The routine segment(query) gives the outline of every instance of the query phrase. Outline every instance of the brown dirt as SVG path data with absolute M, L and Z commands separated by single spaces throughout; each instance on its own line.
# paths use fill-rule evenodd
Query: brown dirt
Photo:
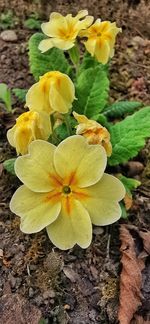
M 120 260 L 119 223 L 104 228 L 94 228 L 93 242 L 89 248 L 85 250 L 76 247 L 66 252 L 62 252 L 52 246 L 48 239 L 45 231 L 32 235 L 24 235 L 19 228 L 19 219 L 10 213 L 9 206 L 10 198 L 19 184 L 18 180 L 0 168 L 1 173 L 0 186 L 1 197 L 0 208 L 0 231 L 1 235 L 0 250 L 0 294 L 3 300 L 8 299 L 3 296 L 8 294 L 13 302 L 18 294 L 25 305 L 29 308 L 33 305 L 39 309 L 46 323 L 75 324 L 88 324 L 92 323 L 113 324 L 118 322 L 117 317 L 119 289 Z M 141 100 L 147 105 L 150 101 L 150 82 L 149 78 L 150 54 L 150 43 L 147 38 L 150 27 L 149 22 L 149 16 L 150 8 L 147 1 L 138 1 L 134 0 L 124 1 L 97 0 L 71 1 L 45 1 L 24 1 L 10 0 L 9 6 L 19 18 L 19 23 L 15 29 L 18 39 L 15 43 L 5 42 L 0 39 L 0 81 L 5 82 L 11 87 L 29 88 L 34 81 L 29 71 L 27 52 L 27 42 L 32 32 L 23 27 L 22 19 L 37 9 L 39 14 L 46 18 L 51 11 L 59 11 L 63 13 L 71 12 L 76 13 L 79 9 L 88 8 L 90 13 L 96 17 L 100 16 L 104 19 L 116 20 L 123 29 L 123 33 L 119 37 L 115 56 L 111 68 L 111 101 L 129 99 Z M 135 178 L 140 179 L 143 184 L 135 191 L 133 204 L 128 221 L 140 228 L 149 228 L 148 218 L 150 209 L 149 195 L 150 181 L 150 163 L 149 154 L 150 142 L 134 161 L 140 161 L 145 166 L 143 174 L 132 170 L 130 165 L 125 165 L 123 171 L 127 176 L 133 171 Z M 2 114 L 0 118 L 1 129 L 0 150 L 0 163 L 7 158 L 13 157 L 15 153 L 8 145 L 6 139 L 6 130 L 13 122 L 12 117 Z M 149 316 L 149 302 L 150 284 L 148 280 L 150 266 L 148 262 L 143 274 L 143 293 L 144 297 L 142 306 L 138 314 L 148 320 Z M 18 107 L 17 113 L 21 112 L 23 108 L 14 96 L 13 100 L 14 108 Z M 8 1 L 0 1 L 0 11 L 8 10 Z M 30 323 L 37 324 L 37 319 L 31 318 Z M 23 316 L 19 323 L 27 323 Z M 9 294 L 5 289 L 9 286 Z M 12 318 L 12 324 L 17 322 Z M 5 320 L 2 324 L 10 323 Z M 125 223 L 122 219 L 120 223 Z

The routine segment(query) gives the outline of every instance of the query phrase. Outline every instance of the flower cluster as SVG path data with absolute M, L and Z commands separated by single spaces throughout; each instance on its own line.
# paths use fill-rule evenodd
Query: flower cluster
M 87 51 L 93 56 L 100 62 L 105 65 L 114 54 L 114 50 L 115 40 L 118 33 L 121 32 L 121 28 L 117 27 L 115 22 L 113 23 L 106 21 L 102 22 L 98 18 L 93 24 L 94 17 L 88 15 L 88 10 L 81 10 L 74 18 L 70 13 L 65 17 L 58 13 L 53 13 L 50 15 L 50 19 L 48 23 L 43 23 L 41 27 L 44 34 L 50 38 L 42 40 L 39 45 L 39 48 L 43 53 L 50 49 L 54 47 L 64 50 L 68 50 L 75 46 L 75 43 L 78 37 L 82 38 L 86 38 L 86 41 L 83 41 Z
M 75 86 L 70 76 L 59 71 L 50 71 L 39 77 L 39 81 L 32 85 L 26 95 L 26 102 L 25 106 L 28 110 L 20 115 L 16 120 L 16 124 L 8 131 L 7 136 L 9 142 L 21 156 L 16 159 L 15 166 L 15 173 L 23 184 L 14 194 L 11 200 L 10 207 L 12 211 L 21 218 L 21 230 L 26 233 L 35 233 L 46 227 L 49 238 L 59 249 L 68 249 L 77 244 L 83 248 L 89 247 L 92 239 L 92 225 L 108 225 L 118 220 L 122 214 L 119 202 L 125 196 L 125 189 L 120 180 L 104 172 L 107 164 L 107 159 L 112 153 L 110 134 L 106 128 L 94 120 L 88 119 L 86 115 L 79 115 L 75 110 L 74 100 L 78 101 L 75 92 Z M 85 46 L 88 52 L 104 65 L 112 55 L 116 36 L 120 30 L 115 23 L 97 21 L 92 25 L 94 17 L 88 16 L 87 10 L 82 10 L 74 18 L 70 13 L 65 17 L 58 13 L 51 13 L 49 22 L 42 24 L 42 30 L 49 38 L 42 40 L 39 45 L 39 49 L 44 52 L 53 47 L 69 51 L 76 46 L 77 37 L 83 37 Z M 56 130 L 64 123 L 68 134 L 59 140 Z

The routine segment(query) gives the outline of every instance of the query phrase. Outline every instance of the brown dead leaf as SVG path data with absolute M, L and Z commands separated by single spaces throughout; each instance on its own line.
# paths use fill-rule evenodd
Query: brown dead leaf
M 40 320 L 42 315 L 40 310 L 35 306 L 30 303 L 29 302 L 29 301 L 20 295 L 16 293 L 14 294 L 11 293 L 11 289 L 8 284 L 7 286 L 4 290 L 4 294 L 0 299 L 0 306 L 1 304 L 0 311 L 0 319 L 1 323 L 14 324 L 19 323 L 23 323 L 25 324 L 30 323 L 35 324 L 39 323 Z
M 150 320 L 144 320 L 142 316 L 138 316 L 138 315 L 134 317 L 136 318 L 132 320 L 131 323 L 132 324 L 150 324 Z
M 132 197 L 133 196 L 130 196 L 127 192 L 124 198 L 124 202 L 126 210 L 129 210 L 131 207 L 133 202 Z
M 142 280 L 142 273 L 141 273 L 145 266 L 145 259 L 148 255 L 150 250 L 150 232 L 143 231 L 139 231 L 137 227 L 131 225 L 127 225 L 123 224 L 120 229 L 120 239 L 122 243 L 120 250 L 122 253 L 122 260 L 121 258 L 122 266 L 122 272 L 120 278 L 120 304 L 119 308 L 118 317 L 120 324 L 130 324 L 134 314 L 137 310 L 137 309 L 142 303 L 142 296 L 141 292 Z M 139 239 L 141 238 L 143 241 L 143 248 L 138 251 L 132 231 L 133 231 L 138 235 Z

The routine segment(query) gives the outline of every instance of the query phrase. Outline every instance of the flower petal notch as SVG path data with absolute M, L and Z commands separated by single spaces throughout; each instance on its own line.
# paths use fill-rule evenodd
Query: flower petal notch
M 80 31 L 85 29 L 89 27 L 92 23 L 93 22 L 93 18 L 92 16 L 88 16 L 88 11 L 86 10 L 82 10 L 74 17 L 73 18 L 72 14 L 69 14 L 64 17 L 59 13 L 54 12 L 50 15 L 50 19 L 49 22 L 43 23 L 41 26 L 43 33 L 50 38 L 41 41 L 39 45 L 39 48 L 41 51 L 43 53 L 50 49 L 54 47 L 64 50 L 68 50 L 72 48 L 75 44 L 76 39 Z
M 121 28 L 117 27 L 115 22 L 112 23 L 108 21 L 101 22 L 101 20 L 97 19 L 94 24 L 85 30 L 80 32 L 80 37 L 84 37 L 88 39 L 83 42 L 86 48 L 86 49 L 89 53 L 97 59 L 99 63 L 105 64 L 108 62 L 109 58 L 112 58 L 114 54 L 114 50 L 115 40 L 118 33 L 121 32 Z
M 63 114 L 67 113 L 72 106 L 72 103 L 75 98 L 75 90 L 74 85 L 70 78 L 65 74 L 62 73 L 58 71 L 50 71 L 52 72 L 48 72 L 42 76 L 40 78 L 39 82 L 35 83 L 28 91 L 26 97 L 26 105 L 31 111 L 44 112 L 51 114 L 55 112 L 59 112 Z
M 51 133 L 51 127 L 50 120 L 48 114 L 44 112 L 40 112 L 40 113 L 33 111 L 29 111 L 31 112 L 26 112 L 22 114 L 17 118 L 16 123 L 7 133 L 7 138 L 11 146 L 15 147 L 16 148 L 17 154 L 21 154 L 23 155 L 27 153 L 28 151 L 28 145 L 33 141 L 37 139 L 40 139 L 47 140 Z
M 103 173 L 106 166 L 106 153 L 103 147 L 99 145 L 89 145 L 86 139 L 82 136 L 78 135 L 74 135 L 61 142 L 57 147 L 47 142 L 41 140 L 37 140 L 31 143 L 29 147 L 29 154 L 18 158 L 15 165 L 16 173 L 24 185 L 17 190 L 13 196 L 10 205 L 11 210 L 21 218 L 21 230 L 26 233 L 35 233 L 46 227 L 49 238 L 58 248 L 66 250 L 77 244 L 83 248 L 87 248 L 90 244 L 92 239 L 92 224 L 101 225 L 111 224 L 120 218 L 121 212 L 119 201 L 125 196 L 125 190 L 121 181 L 114 177 Z
M 105 150 L 108 157 L 111 156 L 112 150 L 112 146 L 110 140 L 110 135 L 107 129 L 97 122 L 93 120 L 89 119 L 84 115 L 81 115 L 75 112 L 73 112 L 74 118 L 78 121 L 79 125 L 76 128 L 76 134 L 84 136 L 87 140 L 89 144 L 99 144 L 103 146 Z

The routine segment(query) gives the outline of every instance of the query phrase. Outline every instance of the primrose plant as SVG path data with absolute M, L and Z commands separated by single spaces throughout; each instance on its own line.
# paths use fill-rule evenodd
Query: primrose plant
M 11 200 L 10 205 L 12 212 L 19 216 L 21 221 L 21 230 L 25 233 L 37 233 L 46 227 L 49 238 L 60 249 L 70 249 L 76 244 L 83 248 L 87 248 L 90 244 L 92 239 L 92 224 L 100 226 L 108 225 L 118 220 L 122 216 L 127 216 L 122 210 L 124 202 L 118 203 L 128 195 L 132 196 L 131 191 L 140 184 L 133 179 L 129 179 L 122 175 L 113 175 L 104 172 L 107 166 L 116 166 L 127 161 L 137 155 L 138 151 L 144 146 L 145 140 L 150 134 L 150 107 L 143 108 L 134 113 L 136 109 L 143 106 L 138 102 L 121 101 L 111 105 L 108 100 L 109 90 L 109 82 L 108 73 L 110 61 L 114 54 L 114 47 L 117 34 L 122 30 L 117 27 L 115 22 L 95 20 L 92 16 L 88 16 L 87 10 L 82 10 L 74 17 L 70 14 L 63 16 L 59 13 L 51 13 L 49 21 L 41 25 L 43 33 L 36 33 L 29 39 L 29 57 L 30 67 L 36 82 L 27 92 L 25 108 L 29 109 L 18 117 L 14 126 L 8 131 L 7 136 L 9 143 L 15 148 L 18 156 L 14 166 L 16 174 L 23 184 L 14 194 Z M 80 43 L 84 45 L 85 51 L 80 54 Z

